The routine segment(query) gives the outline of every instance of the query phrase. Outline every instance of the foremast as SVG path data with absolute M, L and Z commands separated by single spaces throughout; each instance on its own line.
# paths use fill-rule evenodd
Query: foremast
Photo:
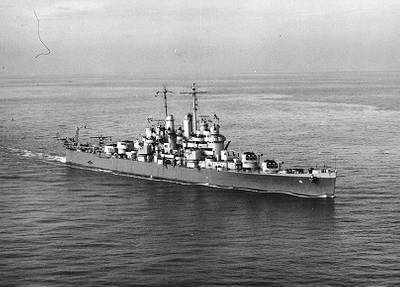
M 156 97 L 160 95 L 161 94 L 163 94 L 164 102 L 165 117 L 169 116 L 168 115 L 168 111 L 167 98 L 167 94 L 170 93 L 174 93 L 171 91 L 167 90 L 166 86 L 164 84 L 163 90 L 161 91 L 157 91 L 155 95 Z

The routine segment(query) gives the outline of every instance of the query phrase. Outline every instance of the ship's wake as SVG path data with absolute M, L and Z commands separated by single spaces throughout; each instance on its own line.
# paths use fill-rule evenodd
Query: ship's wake
M 55 154 L 48 153 L 44 153 L 32 151 L 26 149 L 10 148 L 5 148 L 10 152 L 19 156 L 30 158 L 39 159 L 47 161 L 51 161 L 55 162 L 66 163 L 66 157 Z

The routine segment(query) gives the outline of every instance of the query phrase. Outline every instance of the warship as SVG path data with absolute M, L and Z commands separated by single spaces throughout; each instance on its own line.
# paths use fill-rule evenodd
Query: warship
M 168 113 L 167 94 L 171 92 L 165 88 L 161 91 L 156 92 L 156 96 L 161 95 L 164 99 L 165 119 L 153 121 L 148 118 L 149 124 L 141 138 L 133 140 L 129 139 L 113 142 L 111 136 L 95 136 L 97 142 L 88 141 L 84 142 L 80 138 L 79 133 L 80 127 L 76 128 L 75 136 L 63 139 L 66 152 L 66 164 L 112 171 L 144 178 L 166 181 L 175 183 L 196 184 L 219 188 L 265 193 L 275 193 L 286 194 L 303 197 L 322 198 L 335 198 L 335 186 L 337 174 L 336 168 L 283 168 L 283 162 L 274 159 L 266 158 L 261 154 L 257 154 L 251 151 L 240 153 L 228 149 L 230 143 L 220 132 L 219 118 L 216 114 L 206 117 L 198 115 L 198 95 L 205 92 L 199 91 L 194 82 L 190 91 L 180 93 L 191 95 L 193 103 L 193 110 L 184 116 L 182 125 L 176 124 L 174 116 Z

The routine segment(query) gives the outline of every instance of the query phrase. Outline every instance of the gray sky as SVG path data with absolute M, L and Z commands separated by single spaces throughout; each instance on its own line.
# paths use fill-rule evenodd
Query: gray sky
M 400 1 L 342 0 L 314 0 L 290 1 L 286 0 L 240 1 L 225 0 L 211 1 L 191 1 L 73 0 L 60 1 L 50 0 L 22 1 L 13 0 L 1 0 L 0 5 L 0 75 L 73 74 L 117 74 L 174 76 L 191 75 L 230 75 L 240 73 L 364 70 L 400 70 Z M 34 58 L 37 54 L 46 51 L 37 37 L 37 24 L 33 10 L 39 15 L 41 37 L 51 51 L 50 55 Z

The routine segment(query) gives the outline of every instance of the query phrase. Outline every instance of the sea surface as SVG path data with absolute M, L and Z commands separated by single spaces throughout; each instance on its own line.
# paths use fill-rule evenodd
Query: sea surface
M 0 77 L 0 286 L 138 286 L 142 285 L 199 286 L 334 285 L 355 286 L 400 286 L 400 72 L 349 72 L 345 73 L 273 74 L 247 74 L 221 78 L 197 79 L 137 78 L 109 76 L 44 77 Z M 56 140 L 57 136 L 73 136 L 76 126 L 80 126 L 82 138 L 108 134 L 115 139 L 134 139 L 143 133 L 148 117 L 159 118 L 163 115 L 163 99 L 153 96 L 165 83 L 174 93 L 169 96 L 169 110 L 179 122 L 191 108 L 191 97 L 179 93 L 188 90 L 195 79 L 199 89 L 209 93 L 200 95 L 200 115 L 217 114 L 220 119 L 221 131 L 232 142 L 229 148 L 241 152 L 251 150 L 285 162 L 286 167 L 329 165 L 338 169 L 336 199 L 306 199 L 283 195 L 261 194 L 209 188 L 204 186 L 181 185 L 124 176 L 104 171 L 73 168 L 66 165 L 61 143 Z

